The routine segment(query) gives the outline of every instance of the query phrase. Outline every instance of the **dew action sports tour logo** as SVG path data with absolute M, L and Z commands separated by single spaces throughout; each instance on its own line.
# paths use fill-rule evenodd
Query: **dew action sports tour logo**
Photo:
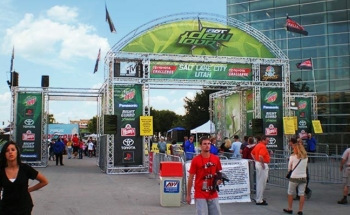
M 36 99 L 38 99 L 34 96 L 29 96 L 25 98 L 24 102 L 25 106 L 32 106 L 36 103 Z
M 277 97 L 277 92 L 269 91 L 265 97 L 265 98 L 264 100 L 268 103 L 272 103 L 276 101 Z
M 306 108 L 307 106 L 307 102 L 308 101 L 303 100 L 299 101 L 298 109 L 301 110 Z
M 122 100 L 123 99 L 125 101 L 129 101 L 133 99 L 135 97 L 136 93 L 135 89 L 129 88 L 124 90 L 123 91 L 120 96 Z
M 180 35 L 177 44 L 186 45 L 193 46 L 191 47 L 201 46 L 208 47 L 214 50 L 218 50 L 222 44 L 224 42 L 229 42 L 233 35 L 234 34 L 230 33 L 230 29 L 222 28 L 213 28 L 201 27 L 200 25 L 200 30 L 196 31 L 187 31 Z

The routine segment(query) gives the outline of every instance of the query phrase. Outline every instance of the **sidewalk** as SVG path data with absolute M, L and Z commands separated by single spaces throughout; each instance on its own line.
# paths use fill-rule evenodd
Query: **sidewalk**
M 68 160 L 64 155 L 64 162 L 65 166 L 55 166 L 55 161 L 50 161 L 48 168 L 37 168 L 49 179 L 49 185 L 38 191 L 32 193 L 34 204 L 33 215 L 95 215 L 99 214 L 108 215 L 157 215 L 170 214 L 191 215 L 195 214 L 195 206 L 184 204 L 180 207 L 165 208 L 160 206 L 159 185 L 159 180 L 154 178 L 153 174 L 110 175 L 101 172 L 99 168 L 96 164 L 96 158 L 72 159 Z M 313 192 L 311 200 L 306 200 L 304 208 L 304 214 L 348 214 L 350 209 L 350 204 L 346 205 L 339 205 L 335 202 L 341 198 L 342 188 L 341 184 L 309 184 Z M 231 214 L 239 215 L 258 214 L 284 214 L 282 210 L 287 206 L 287 198 L 286 189 L 274 187 L 268 187 L 264 194 L 269 205 L 267 206 L 258 206 L 253 203 L 241 203 L 221 204 L 222 215 Z M 294 201 L 294 214 L 296 214 L 298 201 Z

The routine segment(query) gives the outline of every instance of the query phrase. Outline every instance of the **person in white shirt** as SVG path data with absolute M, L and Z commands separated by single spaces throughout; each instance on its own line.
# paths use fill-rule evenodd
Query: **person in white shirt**
M 347 148 L 344 152 L 342 156 L 342 158 L 340 166 L 340 171 L 344 172 L 343 173 L 343 198 L 339 201 L 336 203 L 341 204 L 348 204 L 347 197 L 350 185 L 350 148 Z
M 290 141 L 290 145 L 292 146 L 293 150 L 293 154 L 290 156 L 288 166 L 288 171 L 292 171 L 292 173 L 289 180 L 288 191 L 288 208 L 282 210 L 286 213 L 291 214 L 293 213 L 292 207 L 293 201 L 293 195 L 297 187 L 298 187 L 298 194 L 300 198 L 298 213 L 296 214 L 301 215 L 303 215 L 303 212 L 302 212 L 305 200 L 304 194 L 307 180 L 306 181 L 307 174 L 306 172 L 308 160 L 307 153 L 305 149 L 302 145 L 298 144 L 297 145 L 297 140 L 295 138 L 291 138 Z
M 94 149 L 94 145 L 92 141 L 90 139 L 88 143 L 88 150 L 90 159 L 92 156 L 93 151 Z
M 238 135 L 234 135 L 234 140 L 231 146 L 230 150 L 233 154 L 232 158 L 241 158 L 241 156 L 240 149 L 242 144 L 239 140 L 239 136 Z

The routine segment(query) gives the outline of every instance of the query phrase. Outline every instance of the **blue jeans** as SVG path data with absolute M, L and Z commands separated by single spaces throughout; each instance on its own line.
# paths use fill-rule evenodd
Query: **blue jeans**
M 70 159 L 72 154 L 73 148 L 67 148 L 67 151 L 68 159 Z
M 82 156 L 83 150 L 80 148 L 78 149 L 79 159 L 82 159 L 84 157 Z

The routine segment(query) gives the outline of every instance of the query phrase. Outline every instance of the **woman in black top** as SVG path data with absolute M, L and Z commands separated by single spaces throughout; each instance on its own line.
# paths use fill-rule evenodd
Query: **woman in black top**
M 21 163 L 20 156 L 20 152 L 18 147 L 15 142 L 10 141 L 4 145 L 1 151 L 0 156 L 0 188 L 3 192 L 0 209 L 0 215 L 30 215 L 33 207 L 33 203 L 30 194 L 30 192 L 40 189 L 48 184 L 48 180 L 43 175 L 33 168 L 26 164 Z M 33 186 L 29 187 L 28 182 L 29 179 L 35 179 L 40 182 Z

